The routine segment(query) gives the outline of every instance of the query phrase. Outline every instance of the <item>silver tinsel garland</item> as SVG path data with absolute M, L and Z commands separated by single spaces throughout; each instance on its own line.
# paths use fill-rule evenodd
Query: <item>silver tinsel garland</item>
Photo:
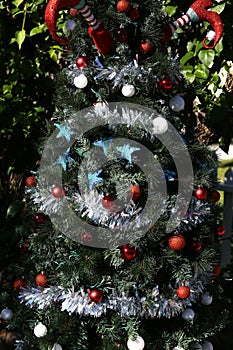
M 54 286 L 43 288 L 37 288 L 23 289 L 19 296 L 22 302 L 31 308 L 36 307 L 42 310 L 51 307 L 54 303 L 61 302 L 61 311 L 66 311 L 70 314 L 77 314 L 81 316 L 85 316 L 100 317 L 105 314 L 110 310 L 117 312 L 122 317 L 127 318 L 131 316 L 136 316 L 144 318 L 157 318 L 164 317 L 171 318 L 181 313 L 185 308 L 189 307 L 199 299 L 200 295 L 204 293 L 206 280 L 202 278 L 190 281 L 189 287 L 191 291 L 190 297 L 182 300 L 174 293 L 174 296 L 168 299 L 160 291 L 158 285 L 154 287 L 149 295 L 140 297 L 139 292 L 135 286 L 134 295 L 130 295 L 125 292 L 121 293 L 114 288 L 109 288 L 107 294 L 102 302 L 96 303 L 90 300 L 89 295 L 82 287 L 77 292 L 71 289 L 67 290 L 60 286 Z

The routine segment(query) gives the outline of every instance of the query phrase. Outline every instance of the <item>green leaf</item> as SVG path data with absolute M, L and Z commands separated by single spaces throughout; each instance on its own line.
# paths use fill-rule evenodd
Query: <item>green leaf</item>
M 203 48 L 203 46 L 202 42 L 197 42 L 194 54 L 197 55 L 199 51 Z
M 208 50 L 200 50 L 198 54 L 198 56 L 200 60 L 206 67 L 210 67 L 212 64 L 214 60 L 215 55 L 215 51 L 210 49 L 206 49 Z
M 26 32 L 23 28 L 21 31 L 17 31 L 15 36 L 17 44 L 18 44 L 19 48 L 20 51 L 23 42 L 24 42 L 26 36 Z
M 200 79 L 204 79 L 204 80 L 208 78 L 209 74 L 209 70 L 204 64 L 200 64 L 196 66 L 195 67 L 195 71 L 194 73 L 196 77 Z
M 191 83 L 193 83 L 196 77 L 194 73 L 191 73 L 187 71 L 188 72 L 184 72 L 184 75 L 187 80 Z
M 39 34 L 43 32 L 43 28 L 39 27 L 34 27 L 30 32 L 29 36 L 31 37 L 31 36 Z
M 215 47 L 215 50 L 218 56 L 220 56 L 221 51 L 222 53 L 223 47 L 223 43 L 222 42 L 223 40 L 222 37 Z
M 18 7 L 25 1 L 23 0 L 15 0 L 11 2 L 17 7 Z
M 186 53 L 180 60 L 181 65 L 183 65 L 192 58 L 194 57 L 194 53 L 190 51 Z
M 174 15 L 176 11 L 178 6 L 167 6 L 166 5 L 165 10 L 168 14 L 169 16 L 173 16 Z

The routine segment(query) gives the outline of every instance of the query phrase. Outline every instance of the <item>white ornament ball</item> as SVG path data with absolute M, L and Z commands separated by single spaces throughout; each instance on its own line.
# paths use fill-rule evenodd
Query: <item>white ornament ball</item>
M 213 299 L 213 298 L 212 296 L 207 294 L 203 294 L 201 298 L 201 303 L 204 305 L 210 305 L 212 303 Z
M 130 338 L 129 338 L 127 342 L 127 346 L 129 350 L 143 350 L 145 345 L 145 343 L 142 337 L 138 336 L 137 336 L 135 340 L 134 340 Z
M 130 84 L 125 84 L 124 86 L 123 84 L 122 90 L 122 94 L 126 97 L 132 97 L 135 93 L 135 89 L 134 85 Z
M 55 343 L 51 349 L 49 346 L 48 350 L 62 350 L 62 348 L 60 344 L 56 343 Z
M 183 350 L 185 349 L 178 346 L 172 349 L 175 350 Z
M 80 75 L 74 78 L 74 85 L 78 88 L 82 89 L 86 87 L 88 83 L 87 77 L 83 74 L 80 74 Z
M 6 308 L 1 311 L 1 315 L 2 319 L 8 321 L 13 317 L 13 313 L 10 309 Z
M 169 101 L 169 105 L 170 109 L 174 111 L 175 112 L 179 112 L 184 109 L 185 105 L 185 101 L 184 100 L 181 96 L 177 95 L 175 96 L 173 96 Z
M 202 345 L 202 350 L 213 350 L 213 346 L 212 343 L 211 343 L 207 341 L 205 341 Z
M 182 318 L 187 321 L 190 321 L 194 319 L 195 315 L 194 311 L 192 309 L 188 308 L 184 310 L 182 314 Z
M 164 134 L 168 129 L 168 123 L 166 119 L 160 116 L 156 118 L 153 121 L 153 133 L 156 134 Z
M 47 327 L 40 322 L 40 323 L 36 325 L 34 329 L 34 333 L 36 337 L 41 338 L 45 336 L 46 336 L 47 332 Z
M 210 41 L 214 40 L 216 35 L 214 31 L 212 30 L 211 30 L 207 33 L 206 38 Z

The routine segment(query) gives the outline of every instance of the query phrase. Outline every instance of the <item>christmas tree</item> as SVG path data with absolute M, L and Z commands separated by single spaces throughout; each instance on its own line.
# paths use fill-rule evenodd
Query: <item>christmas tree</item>
M 21 258 L 9 267 L 13 281 L 2 295 L 2 318 L 17 335 L 16 349 L 123 350 L 157 349 L 161 350 L 214 349 L 208 338 L 224 327 L 227 316 L 218 299 L 220 288 L 216 279 L 219 273 L 219 259 L 216 248 L 217 238 L 224 233 L 216 203 L 220 199 L 216 188 L 216 155 L 197 141 L 194 134 L 193 102 L 198 93 L 197 87 L 186 82 L 182 74 L 178 57 L 169 46 L 168 42 L 177 28 L 193 21 L 209 21 L 215 32 L 203 40 L 204 47 L 213 49 L 222 36 L 223 28 L 219 14 L 208 10 L 212 5 L 211 1 L 199 0 L 193 3 L 184 15 L 172 23 L 164 11 L 162 1 L 152 0 L 131 2 L 127 0 L 112 1 L 50 0 L 45 11 L 45 21 L 53 38 L 64 44 L 62 68 L 55 80 L 54 111 L 41 150 L 41 165 L 26 178 L 26 200 L 33 213 L 33 224 L 26 227 L 18 246 Z M 57 26 L 59 10 L 68 9 L 65 33 L 58 33 Z

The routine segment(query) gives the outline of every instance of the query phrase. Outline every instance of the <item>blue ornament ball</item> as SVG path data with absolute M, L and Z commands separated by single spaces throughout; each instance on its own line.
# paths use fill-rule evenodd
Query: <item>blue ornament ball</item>
M 8 321 L 13 317 L 13 313 L 10 309 L 6 308 L 1 311 L 1 315 L 2 319 L 3 319 L 7 321 Z

